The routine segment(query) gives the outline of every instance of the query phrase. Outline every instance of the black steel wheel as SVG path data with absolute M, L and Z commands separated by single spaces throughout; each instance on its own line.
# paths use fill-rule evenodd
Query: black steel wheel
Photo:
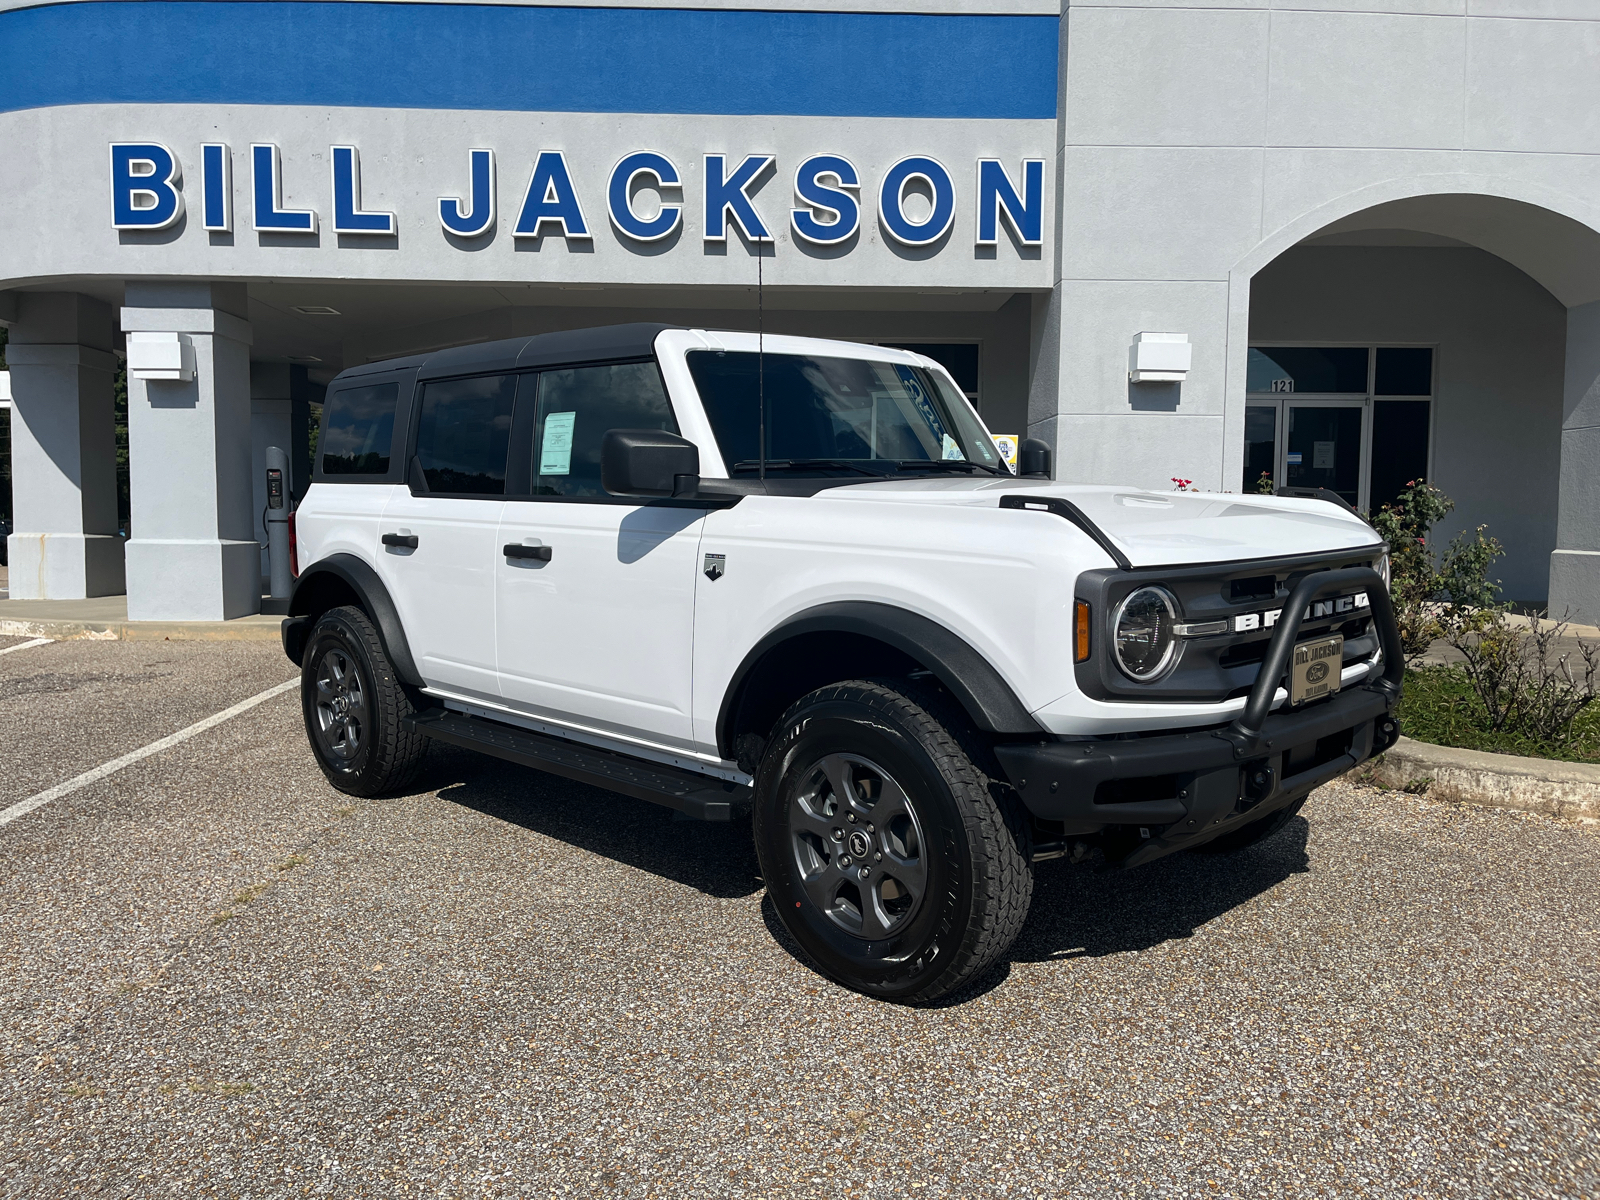
M 410 696 L 396 674 L 372 622 L 359 608 L 340 607 L 323 614 L 313 627 L 303 655 L 301 689 L 303 714 L 310 744 L 327 778 L 339 790 L 358 796 L 374 796 L 401 789 L 415 777 L 426 749 L 426 739 L 406 729 L 402 721 L 414 711 Z
M 1031 897 L 1027 824 L 1019 802 L 960 713 L 942 694 L 901 681 L 850 681 L 821 688 L 796 702 L 780 721 L 758 768 L 753 828 L 767 890 L 780 919 L 821 971 L 851 989 L 892 1001 L 933 1002 L 970 982 L 1002 956 L 1022 927 Z

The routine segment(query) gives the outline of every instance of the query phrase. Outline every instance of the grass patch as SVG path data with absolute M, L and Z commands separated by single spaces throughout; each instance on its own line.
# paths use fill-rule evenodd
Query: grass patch
M 1459 748 L 1576 762 L 1600 762 L 1600 704 L 1590 705 L 1574 722 L 1571 741 L 1561 745 L 1548 744 L 1509 730 L 1489 732 L 1486 715 L 1461 669 L 1451 666 L 1428 666 L 1406 671 L 1404 695 L 1397 711 L 1403 734 L 1419 741 Z

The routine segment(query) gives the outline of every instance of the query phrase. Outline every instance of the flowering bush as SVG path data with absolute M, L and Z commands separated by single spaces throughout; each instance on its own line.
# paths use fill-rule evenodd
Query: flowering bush
M 1269 496 L 1275 494 L 1275 486 L 1270 472 L 1263 471 L 1254 486 L 1256 494 Z
M 1443 492 L 1422 480 L 1411 480 L 1393 505 L 1385 505 L 1369 518 L 1390 549 L 1391 595 L 1407 661 L 1415 661 L 1434 641 L 1466 631 L 1482 610 L 1493 608 L 1500 591 L 1498 582 L 1488 579 L 1488 570 L 1504 550 L 1494 538 L 1485 536 L 1486 525 L 1457 534 L 1440 557 L 1428 543 L 1432 528 L 1455 507 Z
M 1182 492 L 1194 490 L 1191 486 L 1194 480 L 1175 477 L 1171 477 L 1171 481 L 1175 484 L 1175 490 Z

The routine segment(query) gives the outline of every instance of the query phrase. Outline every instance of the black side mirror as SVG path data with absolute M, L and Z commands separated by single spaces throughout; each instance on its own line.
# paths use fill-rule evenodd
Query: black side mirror
M 604 435 L 601 453 L 601 484 L 606 493 L 619 496 L 693 497 L 699 489 L 699 449 L 691 442 L 675 434 L 658 430 L 612 429 Z
M 1019 454 L 1019 476 L 1027 478 L 1052 478 L 1052 451 L 1048 444 L 1038 439 L 1026 439 L 1021 444 Z

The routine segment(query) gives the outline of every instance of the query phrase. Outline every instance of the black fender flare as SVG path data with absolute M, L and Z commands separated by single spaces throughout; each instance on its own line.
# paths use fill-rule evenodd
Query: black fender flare
M 354 554 L 336 553 L 309 565 L 296 581 L 289 603 L 289 615 L 283 624 L 284 648 L 291 660 L 299 664 L 311 623 L 307 618 L 328 608 L 317 604 L 318 596 L 329 577 L 338 579 L 357 595 L 363 608 L 375 624 L 389 658 L 402 682 L 418 688 L 425 686 L 411 654 L 398 612 L 387 589 L 373 567 Z
M 739 710 L 747 680 L 766 655 L 786 641 L 807 634 L 823 632 L 856 634 L 877 640 L 921 663 L 949 691 L 981 731 L 1000 734 L 1041 734 L 1042 728 L 998 671 L 965 639 L 934 620 L 887 603 L 863 601 L 830 602 L 791 616 L 767 633 L 744 657 L 727 687 L 717 719 L 717 742 L 722 754 L 733 757 L 731 726 Z

